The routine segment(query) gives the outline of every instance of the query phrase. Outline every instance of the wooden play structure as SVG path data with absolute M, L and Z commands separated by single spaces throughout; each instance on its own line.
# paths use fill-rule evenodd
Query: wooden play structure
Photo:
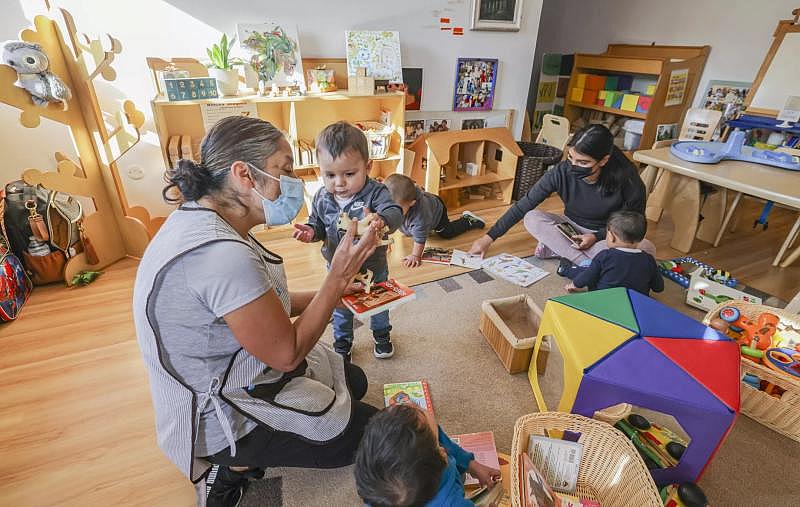
M 686 109 L 691 105 L 710 50 L 710 46 L 674 46 L 611 44 L 603 54 L 576 54 L 569 84 L 569 92 L 578 87 L 579 75 L 593 74 L 604 76 L 625 75 L 652 79 L 656 81 L 655 92 L 652 96 L 652 103 L 647 112 L 630 111 L 574 100 L 571 95 L 566 102 L 563 114 L 572 124 L 586 109 L 646 121 L 639 146 L 643 148 L 650 148 L 657 139 L 657 130 L 659 125 L 680 124 Z M 688 72 L 684 87 L 681 103 L 665 106 L 672 76 L 676 76 L 684 72 Z
M 22 31 L 19 38 L 23 41 L 40 44 L 50 61 L 50 70 L 70 88 L 73 97 L 64 105 L 49 102 L 45 107 L 35 105 L 27 91 L 14 85 L 17 78 L 16 70 L 0 64 L 0 101 L 20 110 L 20 123 L 27 128 L 36 128 L 43 117 L 69 128 L 78 156 L 76 161 L 59 152 L 54 153 L 55 170 L 27 169 L 21 174 L 26 183 L 33 185 L 41 184 L 48 189 L 83 197 L 92 200 L 94 211 L 86 209 L 83 225 L 100 261 L 90 266 L 83 252 L 68 259 L 64 272 L 65 281 L 71 280 L 75 273 L 89 269 L 100 269 L 126 256 L 141 256 L 152 235 L 156 232 L 163 219 L 152 219 L 145 208 L 129 206 L 116 162 L 140 140 L 140 129 L 144 121 L 144 114 L 129 100 L 122 101 L 116 111 L 106 111 L 100 107 L 94 83 L 99 78 L 112 82 L 117 76 L 112 63 L 122 49 L 121 42 L 109 35 L 102 39 L 79 34 L 72 16 L 65 9 L 51 8 L 46 4 L 48 13 L 34 17 L 34 27 Z
M 411 174 L 418 183 L 424 182 L 426 191 L 439 195 L 447 206 L 450 213 L 459 213 L 465 209 L 476 210 L 506 205 L 511 202 L 518 157 L 522 156 L 522 152 L 507 128 L 492 128 L 431 133 L 426 137 L 427 153 L 427 168 L 423 174 Z

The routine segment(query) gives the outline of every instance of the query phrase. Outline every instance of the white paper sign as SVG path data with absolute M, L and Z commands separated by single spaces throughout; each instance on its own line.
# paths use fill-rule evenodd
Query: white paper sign
M 222 119 L 231 116 L 245 116 L 258 118 L 257 108 L 257 104 L 252 102 L 233 102 L 229 103 L 206 103 L 201 105 L 201 110 L 204 127 L 207 133 L 212 126 Z

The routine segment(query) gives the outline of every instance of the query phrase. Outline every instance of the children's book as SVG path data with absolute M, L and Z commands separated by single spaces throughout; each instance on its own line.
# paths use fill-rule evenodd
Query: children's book
M 493 434 L 490 430 L 489 432 L 483 432 L 457 435 L 450 438 L 468 452 L 472 452 L 475 456 L 475 460 L 480 463 L 496 470 L 500 470 L 500 465 Z M 479 484 L 479 481 L 467 472 L 464 484 L 466 486 Z
M 424 262 L 447 265 L 451 263 L 451 259 L 455 250 L 452 249 L 436 247 L 426 247 L 424 250 L 420 260 Z
M 454 249 L 452 252 L 452 257 L 450 263 L 452 265 L 472 269 L 480 269 L 483 262 L 482 256 L 478 255 L 473 255 L 461 250 Z
M 576 496 L 557 492 L 554 493 L 560 502 L 560 507 L 601 507 L 601 503 L 595 500 L 590 499 L 586 498 L 580 498 Z
M 385 405 L 386 407 L 397 404 L 406 404 L 413 403 L 433 415 L 433 408 L 427 381 L 424 380 L 409 382 L 384 384 L 383 388 Z
M 383 282 L 372 284 L 369 292 L 362 290 L 342 297 L 342 303 L 353 313 L 355 317 L 362 321 L 378 313 L 389 310 L 414 299 L 416 296 L 414 291 L 410 288 L 393 279 Z
M 577 244 L 577 241 L 573 238 L 581 234 L 571 223 L 563 222 L 555 225 L 556 229 L 569 240 L 572 244 Z
M 515 256 L 508 254 L 501 254 L 482 261 L 482 268 L 492 274 L 520 286 L 525 287 L 529 286 L 548 275 L 548 272 L 529 263 Z
M 529 441 L 528 454 L 533 462 L 545 475 L 548 483 L 554 488 L 562 492 L 571 493 L 575 491 L 583 448 L 582 444 L 575 442 L 535 435 L 531 435 Z
M 500 502 L 504 494 L 504 490 L 502 484 L 496 484 L 491 487 L 482 487 L 472 492 L 465 494 L 465 498 L 471 502 L 477 507 L 494 507 L 502 504 Z
M 559 507 L 559 501 L 554 492 L 546 480 L 544 476 L 535 465 L 527 453 L 522 452 L 520 462 L 520 481 L 521 505 L 524 507 Z

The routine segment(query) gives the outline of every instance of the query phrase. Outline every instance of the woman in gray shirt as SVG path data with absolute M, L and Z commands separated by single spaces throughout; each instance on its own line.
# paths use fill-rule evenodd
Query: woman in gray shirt
M 281 258 L 260 245 L 249 233 L 256 224 L 281 225 L 293 220 L 303 204 L 303 185 L 293 174 L 292 150 L 281 132 L 267 122 L 255 118 L 231 117 L 219 121 L 203 139 L 200 163 L 184 159 L 166 173 L 165 199 L 182 204 L 168 218 L 150 243 L 140 263 L 134 289 L 133 311 L 137 337 L 149 375 L 159 446 L 195 485 L 200 505 L 236 505 L 248 480 L 262 476 L 264 466 L 291 466 L 323 468 L 350 465 L 367 421 L 377 409 L 359 401 L 367 389 L 365 373 L 318 341 L 342 295 L 366 258 L 374 251 L 378 240 L 374 226 L 355 243 L 353 226 L 333 257 L 327 277 L 317 292 L 289 292 Z

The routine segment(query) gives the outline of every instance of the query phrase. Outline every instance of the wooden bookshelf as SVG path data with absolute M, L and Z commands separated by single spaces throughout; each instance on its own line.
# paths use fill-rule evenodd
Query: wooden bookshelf
M 657 83 L 651 106 L 647 113 L 624 110 L 569 100 L 565 102 L 564 115 L 572 124 L 588 110 L 613 114 L 617 116 L 644 120 L 645 124 L 639 148 L 648 150 L 656 139 L 658 126 L 668 124 L 681 124 L 685 112 L 692 104 L 711 46 L 653 46 L 618 44 L 611 44 L 603 54 L 576 54 L 568 89 L 568 97 L 576 86 L 578 74 L 613 75 L 626 75 L 649 78 Z M 682 102 L 669 107 L 665 106 L 671 72 L 688 69 L 688 78 Z

